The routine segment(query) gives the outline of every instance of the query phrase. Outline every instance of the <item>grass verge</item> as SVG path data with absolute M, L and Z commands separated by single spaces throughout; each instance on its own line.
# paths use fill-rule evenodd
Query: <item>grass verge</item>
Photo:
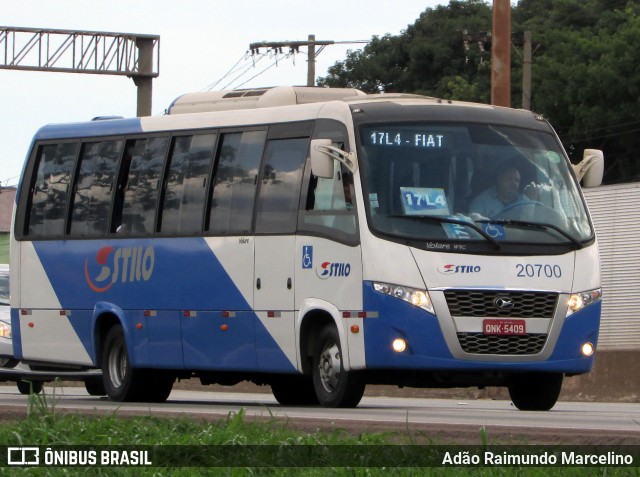
M 204 475 L 238 476 L 253 475 L 318 476 L 385 476 L 390 475 L 415 476 L 524 476 L 541 477 L 550 475 L 592 477 L 640 476 L 639 467 L 545 467 L 485 465 L 475 466 L 439 466 L 443 447 L 457 454 L 474 453 L 492 447 L 490 436 L 484 428 L 479 431 L 476 446 L 443 446 L 433 442 L 427 445 L 413 445 L 413 437 L 399 433 L 364 433 L 355 435 L 338 428 L 331 431 L 305 432 L 295 429 L 288 422 L 274 419 L 266 422 L 255 422 L 245 419 L 243 411 L 232 413 L 218 422 L 200 421 L 186 417 L 164 418 L 150 416 L 124 417 L 117 414 L 88 416 L 60 412 L 55 410 L 55 394 L 30 395 L 29 413 L 26 419 L 0 422 L 0 443 L 6 446 L 44 446 L 53 449 L 74 449 L 84 452 L 96 449 L 146 449 L 156 466 L 145 467 L 55 466 L 26 468 L 0 467 L 0 475 L 69 476 L 81 475 L 114 476 L 197 476 Z

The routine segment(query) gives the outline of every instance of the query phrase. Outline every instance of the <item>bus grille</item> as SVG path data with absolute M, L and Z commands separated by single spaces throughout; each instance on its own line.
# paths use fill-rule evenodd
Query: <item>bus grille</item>
M 452 317 L 503 318 L 507 319 L 540 318 L 553 319 L 558 300 L 558 294 L 551 292 L 531 292 L 491 290 L 446 290 L 444 294 Z M 540 353 L 545 345 L 548 334 L 505 335 L 489 335 L 476 332 L 472 333 L 458 333 L 457 337 L 463 351 L 470 354 L 493 355 L 531 355 Z M 507 301 L 513 306 L 500 308 L 498 304 Z
M 451 316 L 458 317 L 489 317 L 512 318 L 553 318 L 558 298 L 558 293 L 542 292 L 525 292 L 473 290 L 448 290 L 444 292 Z M 509 309 L 501 309 L 495 304 L 498 299 L 508 299 L 513 303 L 513 307 Z
M 540 353 L 547 339 L 547 334 L 533 334 L 509 336 L 499 335 L 487 335 L 480 333 L 458 333 L 457 335 L 462 348 L 466 353 L 488 355 L 528 355 Z

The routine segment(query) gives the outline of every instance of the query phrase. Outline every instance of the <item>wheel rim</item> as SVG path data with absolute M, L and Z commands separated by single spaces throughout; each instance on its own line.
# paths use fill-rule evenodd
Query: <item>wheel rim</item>
M 121 344 L 119 344 L 114 346 L 109 356 L 109 361 L 108 365 L 110 379 L 114 387 L 118 388 L 122 386 L 124 380 L 126 375 L 128 364 L 128 360 L 125 347 Z
M 337 344 L 333 343 L 326 347 L 322 353 L 321 353 L 318 367 L 321 382 L 325 390 L 330 393 L 335 391 L 339 383 L 341 367 L 341 357 L 340 350 Z

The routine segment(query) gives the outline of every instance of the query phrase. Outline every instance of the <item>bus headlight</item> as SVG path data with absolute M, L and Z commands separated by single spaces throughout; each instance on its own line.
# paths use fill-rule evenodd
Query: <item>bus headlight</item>
M 11 325 L 7 323 L 0 321 L 0 337 L 11 339 L 12 334 L 11 331 Z
M 568 304 L 567 317 L 574 313 L 592 304 L 601 300 L 602 296 L 602 292 L 601 287 L 597 289 L 591 290 L 583 292 L 576 293 L 571 295 L 568 300 Z
M 595 351 L 595 348 L 593 344 L 589 342 L 586 343 L 581 346 L 581 352 L 585 357 L 589 357 L 593 355 Z
M 373 285 L 374 291 L 400 299 L 425 310 L 435 315 L 435 312 L 429 295 L 426 290 L 419 290 L 408 287 L 384 283 L 378 282 L 374 282 Z
M 395 352 L 400 353 L 404 352 L 407 348 L 407 344 L 405 340 L 400 338 L 398 338 L 393 340 L 392 344 L 392 348 Z

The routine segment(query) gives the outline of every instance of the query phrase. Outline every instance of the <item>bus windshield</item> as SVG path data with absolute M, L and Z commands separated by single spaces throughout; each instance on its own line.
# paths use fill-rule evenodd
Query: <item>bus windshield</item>
M 497 245 L 510 243 L 550 245 L 563 244 L 577 248 L 594 235 L 584 205 L 561 146 L 552 133 L 500 125 L 425 122 L 410 124 L 383 124 L 362 127 L 360 160 L 365 188 L 365 202 L 372 229 L 384 235 L 413 240 L 466 242 L 481 241 Z

